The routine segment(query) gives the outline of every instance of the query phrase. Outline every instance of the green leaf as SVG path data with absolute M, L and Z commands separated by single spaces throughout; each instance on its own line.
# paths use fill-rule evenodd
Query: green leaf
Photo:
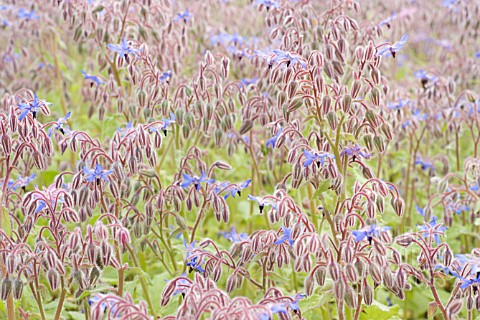
M 379 320 L 386 319 L 384 320 L 393 319 L 401 319 L 399 316 L 399 306 L 395 305 L 391 307 L 382 304 L 376 301 L 373 301 L 372 305 L 364 307 L 362 312 L 359 318 L 363 320 L 374 319 Z
M 8 210 L 4 210 L 6 209 L 2 206 L 4 205 L 0 203 L 0 217 L 1 221 L 0 225 L 4 231 L 7 236 L 10 236 L 12 232 L 10 219 L 9 217 Z M 3 194 L 1 190 L 0 193 L 0 199 L 3 199 Z
M 349 133 L 342 133 L 342 138 L 346 141 L 350 141 L 354 143 L 358 142 L 357 141 L 353 135 Z
M 326 191 L 331 185 L 331 179 L 327 179 L 320 182 L 320 183 L 317 188 L 313 195 L 313 198 L 316 199 L 320 196 L 320 194 Z
M 153 283 L 149 275 L 143 269 L 136 267 L 132 267 L 128 269 L 131 271 L 132 271 L 137 274 L 143 277 L 145 280 L 147 284 L 147 285 L 152 286 L 153 284 Z

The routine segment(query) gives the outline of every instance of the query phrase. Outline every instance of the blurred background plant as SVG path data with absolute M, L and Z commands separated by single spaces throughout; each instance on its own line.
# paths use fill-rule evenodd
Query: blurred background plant
M 480 4 L 473 0 L 380 2 L 284 0 L 229 1 L 109 0 L 8 1 L 0 6 L 0 93 L 1 97 L 0 230 L 0 312 L 5 319 L 207 319 L 360 319 L 476 318 L 480 309 L 479 188 L 480 169 L 479 144 Z

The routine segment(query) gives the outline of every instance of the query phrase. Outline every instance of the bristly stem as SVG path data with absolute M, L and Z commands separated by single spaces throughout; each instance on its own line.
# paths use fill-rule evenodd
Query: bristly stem
M 62 278 L 61 276 L 61 292 L 60 299 L 58 302 L 58 304 L 54 318 L 54 320 L 60 320 L 61 318 L 61 313 L 63 309 L 63 306 L 67 291 L 65 287 L 64 280 L 63 276 Z

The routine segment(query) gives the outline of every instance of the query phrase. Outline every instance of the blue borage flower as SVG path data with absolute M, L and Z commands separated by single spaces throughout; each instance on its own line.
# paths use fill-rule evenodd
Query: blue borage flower
M 149 129 L 152 132 L 156 132 L 159 130 L 160 130 L 165 134 L 163 135 L 167 136 L 167 128 L 173 123 L 175 123 L 176 118 L 174 113 L 172 112 L 170 112 L 170 118 L 168 118 L 162 119 L 162 126 L 158 127 L 159 126 L 150 126 Z
M 39 16 L 35 14 L 34 10 L 27 11 L 26 9 L 22 8 L 20 8 L 18 14 L 17 13 L 17 18 L 21 19 L 30 20 L 38 20 L 39 18 Z
M 107 303 L 106 301 L 102 301 L 100 306 L 101 314 L 103 315 L 105 312 L 107 308 L 111 309 L 111 314 L 113 315 L 116 311 L 116 307 L 111 303 Z M 95 304 L 102 300 L 102 299 L 107 295 L 99 293 L 93 296 L 92 296 L 88 299 L 88 303 L 91 307 Z
M 220 44 L 224 46 L 226 46 L 232 43 L 236 45 L 240 45 L 244 43 L 245 42 L 247 38 L 243 36 L 240 36 L 237 32 L 232 35 L 225 33 L 220 33 L 210 37 L 210 41 L 213 46 L 219 45 Z
M 188 7 L 184 12 L 178 13 L 174 19 L 175 22 L 182 20 L 185 22 L 183 23 L 187 23 L 193 15 L 189 12 Z
M 232 130 L 225 134 L 225 137 L 228 139 L 240 139 L 240 135 L 234 131 Z M 249 145 L 249 141 L 250 141 L 249 137 L 246 135 L 242 135 L 241 138 L 247 146 Z
M 54 125 L 49 128 L 48 133 L 48 135 L 50 138 L 54 130 L 56 130 L 60 131 L 63 135 L 71 131 L 69 126 L 67 125 L 66 124 L 70 116 L 71 112 L 69 112 L 62 118 L 58 118 Z
M 21 121 L 26 117 L 28 113 L 32 113 L 33 118 L 36 119 L 36 116 L 39 110 L 41 110 L 42 105 L 44 107 L 51 104 L 50 103 L 40 100 L 34 92 L 34 98 L 31 102 L 27 103 L 20 103 L 18 106 L 21 111 L 19 118 L 20 122 Z
M 278 210 L 278 207 L 276 203 L 270 200 L 266 199 L 265 199 L 262 197 L 258 197 L 250 195 L 248 195 L 248 199 L 250 200 L 257 201 L 258 205 L 259 205 L 260 213 L 263 213 L 263 208 L 264 210 L 265 206 L 272 206 L 273 209 Z
M 257 57 L 263 60 L 268 64 L 268 65 L 270 69 L 273 65 L 275 54 L 270 50 L 255 50 L 254 53 Z
M 247 179 L 249 180 L 246 180 L 240 184 L 232 184 L 229 182 L 225 182 L 218 184 L 215 186 L 214 191 L 215 193 L 226 192 L 225 196 L 224 194 L 224 199 L 227 199 L 231 195 L 234 199 L 237 194 L 241 197 L 241 190 L 247 188 L 251 182 L 251 179 Z
M 282 228 L 284 234 L 283 237 L 280 238 L 273 243 L 278 245 L 281 244 L 282 244 L 286 241 L 288 241 L 289 245 L 292 246 L 295 240 L 291 239 L 291 228 L 288 228 L 284 226 L 280 227 Z
M 238 234 L 235 227 L 234 227 L 228 232 L 219 232 L 219 235 L 222 236 L 230 241 L 234 243 L 240 242 L 248 239 L 248 234 L 246 233 L 242 233 Z
M 169 82 L 171 78 L 172 74 L 172 70 L 169 70 L 164 72 L 159 76 L 159 80 L 162 84 L 164 82 L 168 84 L 169 84 Z
M 397 110 L 401 109 L 410 104 L 410 100 L 406 99 L 407 100 L 399 99 L 396 103 L 388 102 L 387 107 L 388 105 L 388 108 L 393 110 Z
M 215 181 L 216 180 L 207 178 L 205 172 L 202 172 L 200 177 L 192 176 L 188 174 L 184 173 L 183 175 L 184 181 L 179 185 L 183 188 L 188 188 L 192 183 L 196 189 L 200 191 L 201 185 L 201 183 L 211 184 L 215 182 Z
M 282 303 L 278 304 L 274 304 L 274 305 L 270 307 L 270 314 L 282 313 L 287 314 L 286 303 Z M 258 319 L 261 320 L 271 320 L 271 318 L 269 314 L 267 313 L 261 313 Z
M 267 11 L 272 8 L 279 9 L 280 7 L 280 5 L 278 1 L 276 0 L 256 0 L 255 3 L 256 6 L 263 6 L 265 7 Z
M 381 26 L 385 25 L 389 28 L 391 27 L 390 23 L 397 18 L 398 15 L 395 11 L 392 15 L 385 19 L 381 21 L 378 25 L 378 27 L 383 27 Z
M 422 113 L 420 109 L 412 107 L 412 115 L 410 119 L 410 120 L 405 121 L 402 125 L 402 129 L 403 128 L 409 127 L 412 122 L 416 123 L 421 122 L 426 120 L 428 116 L 424 113 Z
M 391 54 L 394 59 L 396 54 L 401 48 L 403 48 L 406 43 L 408 38 L 408 34 L 404 34 L 406 35 L 403 35 L 400 41 L 392 45 L 387 45 L 385 46 L 377 52 L 377 56 L 381 56 L 383 55 L 387 56 Z
M 434 165 L 432 163 L 425 160 L 422 160 L 418 155 L 415 162 L 415 165 L 421 165 L 421 169 L 424 171 L 428 170 L 429 169 L 433 171 L 435 171 L 436 170 Z
M 21 188 L 25 190 L 25 187 L 32 181 L 33 181 L 36 176 L 36 174 L 32 174 L 31 176 L 25 177 L 18 176 L 16 180 L 10 179 L 7 183 L 7 189 L 14 191 L 15 191 L 19 188 Z M 0 186 L 3 187 L 4 183 L 4 178 L 1 182 L 0 180 Z
M 304 154 L 305 160 L 303 166 L 306 167 L 310 166 L 314 161 L 317 165 L 317 167 L 323 166 L 325 162 L 325 159 L 335 159 L 335 156 L 329 153 L 324 152 L 320 153 L 315 152 L 311 152 L 307 150 L 304 150 Z
M 384 227 L 379 227 L 374 224 L 371 225 L 363 229 L 351 231 L 354 237 L 355 237 L 354 242 L 359 242 L 367 238 L 367 239 L 370 245 L 371 244 L 373 237 L 380 237 L 382 232 L 387 232 L 392 228 L 388 226 Z
M 293 299 L 295 300 L 289 304 L 289 306 L 295 313 L 299 311 L 300 309 L 298 304 L 300 300 L 306 298 L 306 295 L 301 293 L 299 294 L 297 294 Z
M 258 81 L 258 77 L 255 77 L 250 79 L 248 78 L 242 78 L 241 81 L 241 85 L 247 87 L 251 85 L 253 85 L 257 83 Z
M 353 161 L 354 159 L 364 157 L 362 158 L 369 159 L 372 155 L 372 154 L 364 152 L 363 152 L 361 147 L 357 144 L 356 144 L 353 146 L 346 147 L 340 152 L 340 156 L 344 156 L 345 155 L 353 158 Z
M 276 147 L 276 143 L 278 139 L 283 132 L 283 128 L 281 126 L 277 131 L 275 135 L 271 138 L 267 140 L 266 145 L 267 148 L 270 147 L 273 149 Z
M 129 121 L 126 125 L 126 127 L 122 129 L 117 127 L 117 132 L 119 132 L 120 133 L 120 137 L 125 137 L 130 131 L 134 130 L 134 128 L 132 122 L 133 121 Z
M 281 63 L 286 62 L 287 68 L 291 65 L 296 65 L 298 62 L 305 70 L 306 66 L 306 62 L 301 56 L 296 53 L 293 53 L 280 50 L 273 50 L 273 52 L 275 56 L 272 61 L 277 63 Z
M 184 238 L 184 245 L 187 250 L 186 259 L 187 261 L 186 266 L 190 267 L 191 271 L 195 270 L 201 273 L 204 273 L 205 271 L 202 266 L 202 261 L 200 261 L 198 256 L 196 256 L 192 257 L 194 249 L 195 251 L 195 245 L 196 241 L 194 240 L 192 243 L 188 244 Z
M 421 79 L 423 81 L 431 81 L 435 83 L 437 81 L 437 77 L 427 74 L 423 69 L 417 70 L 419 71 L 414 72 L 414 76 L 417 78 Z
M 97 86 L 102 85 L 106 83 L 100 78 L 96 76 L 88 74 L 88 73 L 83 70 L 81 70 L 81 72 L 83 75 L 85 80 L 90 80 L 90 86 L 93 86 L 95 83 Z
M 89 169 L 85 165 L 83 168 L 83 172 L 85 175 L 85 179 L 89 182 L 91 182 L 96 181 L 98 185 L 99 184 L 101 180 L 107 181 L 108 183 L 108 175 L 112 173 L 112 170 L 103 170 L 102 166 L 101 165 L 97 163 L 94 170 Z
M 129 54 L 131 54 L 135 57 L 137 57 L 137 53 L 140 49 L 135 49 L 130 46 L 125 38 L 123 38 L 121 43 L 120 45 L 110 44 L 109 43 L 107 47 L 112 51 L 118 53 L 119 57 L 126 58 L 127 58 Z
M 418 229 L 422 232 L 423 232 L 422 237 L 425 238 L 430 238 L 434 240 L 437 245 L 440 244 L 440 235 L 444 235 L 444 232 L 448 229 L 442 225 L 437 223 L 437 219 L 434 215 L 429 223 L 425 222 L 424 223 L 423 225 L 417 225 Z
M 476 182 L 476 183 L 471 186 L 470 185 L 470 190 L 473 191 L 479 191 L 480 188 L 478 182 Z

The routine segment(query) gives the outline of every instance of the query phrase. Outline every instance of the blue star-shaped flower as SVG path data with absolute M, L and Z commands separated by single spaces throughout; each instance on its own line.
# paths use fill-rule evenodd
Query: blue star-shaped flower
M 402 109 L 403 108 L 409 104 L 410 104 L 410 100 L 406 99 L 406 100 L 399 99 L 397 103 L 394 103 L 388 102 L 388 108 L 394 110 Z
M 359 242 L 365 239 L 365 237 L 369 241 L 370 245 L 373 237 L 378 237 L 380 236 L 382 232 L 386 232 L 392 228 L 390 227 L 378 227 L 374 224 L 373 224 L 368 227 L 360 230 L 356 230 L 352 231 L 352 233 L 355 238 L 355 242 Z
M 440 224 L 437 224 L 437 220 L 438 220 L 434 215 L 431 220 L 429 224 L 425 222 L 424 225 L 417 225 L 418 229 L 423 232 L 423 237 L 426 238 L 432 236 L 436 244 L 440 244 L 440 234 L 442 234 L 442 236 L 447 229 L 447 228 Z
M 98 88 L 98 86 L 104 84 L 105 82 L 100 78 L 96 76 L 88 74 L 88 73 L 82 70 L 81 71 L 82 75 L 83 74 L 85 80 L 89 80 L 91 81 L 90 84 L 92 87 L 95 83 L 96 84 Z
M 28 20 L 38 20 L 39 18 L 39 16 L 35 15 L 35 13 L 33 9 L 29 11 L 23 8 L 21 8 L 18 13 L 17 16 L 17 18 Z
M 117 53 L 121 57 L 127 58 L 129 54 L 131 54 L 136 57 L 137 57 L 137 55 L 138 49 L 135 49 L 130 46 L 125 38 L 123 38 L 121 43 L 120 45 L 108 44 L 108 48 L 112 51 Z
M 425 170 L 429 169 L 433 171 L 435 170 L 435 166 L 430 162 L 422 160 L 418 155 L 415 164 L 416 165 L 421 165 L 421 169 L 424 171 L 427 171 Z
M 163 72 L 162 75 L 159 76 L 159 81 L 163 83 L 164 82 L 168 84 L 170 80 L 172 75 L 172 71 L 170 70 Z
M 257 201 L 258 205 L 259 205 L 260 213 L 262 213 L 265 206 L 271 206 L 276 210 L 278 210 L 277 204 L 271 201 L 263 199 L 262 197 L 258 197 L 250 195 L 248 195 L 248 199 L 251 200 Z
M 71 131 L 69 126 L 65 124 L 67 123 L 67 121 L 70 116 L 71 112 L 69 112 L 62 118 L 58 118 L 54 125 L 48 129 L 48 135 L 50 138 L 54 130 L 58 130 L 59 131 L 63 134 L 67 133 Z
M 184 173 L 183 175 L 184 181 L 179 185 L 183 188 L 188 188 L 192 183 L 198 191 L 201 187 L 201 183 L 211 184 L 215 181 L 212 179 L 207 178 L 205 172 L 202 172 L 201 176 L 200 178 L 186 174 Z
M 287 228 L 283 226 L 281 227 L 282 229 L 284 234 L 283 237 L 280 238 L 273 243 L 276 244 L 281 244 L 285 242 L 286 241 L 288 241 L 291 247 L 293 245 L 294 241 L 295 240 L 291 239 L 291 228 Z
M 182 13 L 178 13 L 175 18 L 174 21 L 176 22 L 182 20 L 186 23 L 193 15 L 189 12 L 188 8 Z
M 325 159 L 335 159 L 335 156 L 331 154 L 327 153 L 321 153 L 311 152 L 307 150 L 304 150 L 304 154 L 305 160 L 303 166 L 306 167 L 310 166 L 313 162 L 317 162 L 317 167 L 323 166 L 325 162 Z
M 266 145 L 267 149 L 269 146 L 273 149 L 274 147 L 275 149 L 276 143 L 278 139 L 282 133 L 283 132 L 283 128 L 280 128 L 273 137 L 267 140 Z
M 34 119 L 35 119 L 38 112 L 41 106 L 45 104 L 44 102 L 39 99 L 38 98 L 36 94 L 34 92 L 34 98 L 32 102 L 28 103 L 21 103 L 18 105 L 21 112 L 19 118 L 21 122 L 26 116 L 29 112 L 31 112 Z
M 275 55 L 274 59 L 273 57 L 273 62 L 281 63 L 282 62 L 286 62 L 288 68 L 291 65 L 295 65 L 298 63 L 304 68 L 306 68 L 306 61 L 299 55 L 295 53 L 292 53 L 280 50 L 272 50 Z
M 361 147 L 357 144 L 353 145 L 355 146 L 346 147 L 341 151 L 340 156 L 346 155 L 352 157 L 353 159 L 362 157 L 366 159 L 368 159 L 373 155 L 362 151 Z
M 232 242 L 235 243 L 248 239 L 248 235 L 246 233 L 242 233 L 238 234 L 236 231 L 235 227 L 233 227 L 230 232 L 219 232 L 219 234 L 227 239 Z
M 390 54 L 395 58 L 396 53 L 406 44 L 408 37 L 408 35 L 406 34 L 404 35 L 403 35 L 400 41 L 395 43 L 395 44 L 389 46 L 385 46 L 385 47 L 378 51 L 377 56 L 381 56 L 385 54 Z
M 112 173 L 112 170 L 103 170 L 102 166 L 101 165 L 97 163 L 94 171 L 90 169 L 85 166 L 83 167 L 83 171 L 85 175 L 85 179 L 89 182 L 92 182 L 96 180 L 97 184 L 101 182 L 100 181 L 102 178 L 104 181 L 108 181 L 108 175 Z

